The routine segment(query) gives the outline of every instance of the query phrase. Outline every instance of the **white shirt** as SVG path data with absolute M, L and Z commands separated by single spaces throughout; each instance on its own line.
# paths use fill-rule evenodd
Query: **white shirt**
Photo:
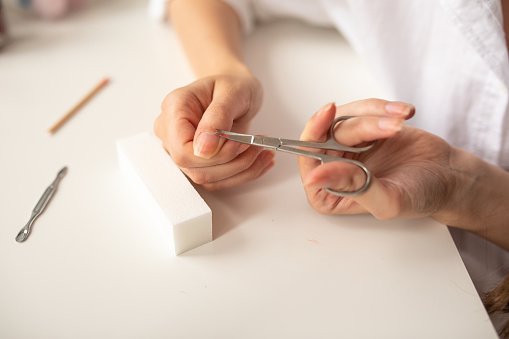
M 416 106 L 417 114 L 410 123 L 442 137 L 453 145 L 470 151 L 487 161 L 509 168 L 509 118 L 507 113 L 508 103 L 509 64 L 502 23 L 500 0 L 473 1 L 469 0 L 386 0 L 382 1 L 362 0 L 225 0 L 238 12 L 246 32 L 251 31 L 255 20 L 265 21 L 282 16 L 291 16 L 316 25 L 334 26 L 346 37 L 353 47 L 365 60 L 391 97 L 386 99 L 406 101 Z
M 279 17 L 294 17 L 315 25 L 334 26 L 342 33 L 366 62 L 390 95 L 390 99 L 408 102 L 416 105 L 417 115 L 411 120 L 412 124 L 442 137 L 455 146 L 468 150 L 486 160 L 509 169 L 509 127 L 508 104 L 509 63 L 503 28 L 500 0 L 380 0 L 224 0 L 237 11 L 246 32 L 252 31 L 255 20 L 264 21 Z M 492 288 L 509 270 L 509 254 L 483 239 L 459 230 L 453 230 L 452 234 L 478 291 L 484 292 Z

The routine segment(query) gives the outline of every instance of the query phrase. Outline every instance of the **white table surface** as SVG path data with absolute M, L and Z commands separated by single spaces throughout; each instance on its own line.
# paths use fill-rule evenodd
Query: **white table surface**
M 316 214 L 307 204 L 293 155 L 278 155 L 276 167 L 260 180 L 237 189 L 202 194 L 214 212 L 214 241 L 176 258 L 169 254 L 168 231 L 156 227 L 118 168 L 114 140 L 151 129 L 164 94 L 194 79 L 171 27 L 148 19 L 145 1 L 99 1 L 55 24 L 37 20 L 23 14 L 8 12 L 13 42 L 0 53 L 0 338 L 422 338 L 497 338 L 446 227 L 427 219 L 380 222 L 368 216 L 335 217 Z M 359 98 L 383 95 L 360 60 L 336 32 L 286 21 L 265 25 L 249 38 L 246 47 L 247 59 L 265 86 L 265 103 L 254 124 L 253 131 L 296 138 L 312 111 L 329 101 L 344 102 Z M 13 240 L 44 189 L 64 164 L 70 168 L 51 204 L 35 224 L 32 236 L 22 245 Z M 111 76 L 112 82 L 53 138 L 46 129 L 104 75 Z

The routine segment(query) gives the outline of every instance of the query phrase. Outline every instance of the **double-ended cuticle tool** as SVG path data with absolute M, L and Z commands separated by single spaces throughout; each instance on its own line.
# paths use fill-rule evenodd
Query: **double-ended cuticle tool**
M 52 183 L 48 186 L 32 211 L 31 217 L 25 226 L 20 230 L 15 239 L 18 243 L 24 242 L 28 238 L 31 233 L 32 227 L 35 221 L 43 212 L 56 191 L 60 182 L 67 172 L 67 167 L 63 167 L 58 173 L 56 177 Z

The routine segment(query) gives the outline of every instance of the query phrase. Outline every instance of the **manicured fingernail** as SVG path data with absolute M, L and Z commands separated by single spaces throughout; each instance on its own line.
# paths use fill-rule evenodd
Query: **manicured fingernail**
M 394 131 L 400 131 L 402 127 L 404 120 L 403 120 L 399 118 L 393 118 L 383 117 L 378 120 L 378 124 L 379 128 L 383 130 Z
M 332 101 L 331 103 L 329 103 L 322 107 L 316 114 L 316 116 L 319 116 L 325 113 L 326 112 L 328 112 L 334 104 Z
M 200 157 L 204 158 L 208 158 L 212 157 L 215 153 L 219 143 L 219 138 L 216 134 L 209 132 L 202 132 L 198 137 L 197 141 L 194 145 L 194 155 Z
M 406 103 L 400 102 L 390 102 L 385 105 L 385 109 L 389 114 L 401 116 L 405 116 L 409 114 L 412 106 Z

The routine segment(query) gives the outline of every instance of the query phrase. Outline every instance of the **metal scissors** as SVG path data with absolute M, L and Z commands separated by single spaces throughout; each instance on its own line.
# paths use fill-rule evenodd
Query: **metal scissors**
M 363 163 L 359 161 L 347 158 L 322 153 L 303 150 L 298 147 L 303 147 L 354 153 L 361 153 L 370 150 L 374 144 L 362 147 L 351 147 L 340 144 L 334 137 L 334 131 L 337 125 L 344 121 L 354 117 L 355 116 L 339 116 L 334 119 L 329 129 L 327 141 L 323 142 L 314 142 L 288 139 L 255 135 L 237 133 L 223 130 L 217 130 L 216 135 L 226 139 L 274 150 L 312 158 L 319 160 L 323 163 L 338 161 L 353 164 L 362 170 L 365 175 L 365 181 L 362 187 L 353 191 L 337 191 L 326 187 L 326 191 L 335 195 L 345 197 L 357 195 L 367 190 L 371 182 L 371 173 Z

